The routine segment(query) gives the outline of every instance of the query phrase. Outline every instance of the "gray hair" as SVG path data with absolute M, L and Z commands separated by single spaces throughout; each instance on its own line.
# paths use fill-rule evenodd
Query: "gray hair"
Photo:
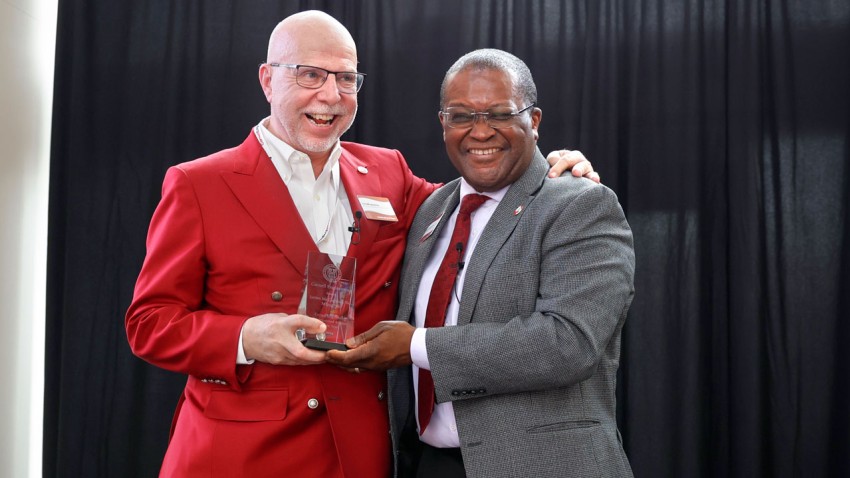
M 445 106 L 445 96 L 448 82 L 455 74 L 467 69 L 476 69 L 483 70 L 488 69 L 506 72 L 512 76 L 515 93 L 526 101 L 526 106 L 537 101 L 537 90 L 530 71 L 526 64 L 520 59 L 514 55 L 505 51 L 497 49 L 478 49 L 464 55 L 455 62 L 445 74 L 440 91 L 440 104 L 441 108 Z

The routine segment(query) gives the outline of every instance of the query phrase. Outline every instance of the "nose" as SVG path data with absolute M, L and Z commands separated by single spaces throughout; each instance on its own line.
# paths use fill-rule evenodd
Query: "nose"
M 318 90 L 317 96 L 323 101 L 330 103 L 335 103 L 339 102 L 341 98 L 341 94 L 338 89 L 335 74 L 329 74 L 328 77 L 324 83 Z
M 473 137 L 477 139 L 486 139 L 492 136 L 495 132 L 494 128 L 491 127 L 488 123 L 485 116 L 481 115 L 475 115 L 472 126 L 469 134 Z

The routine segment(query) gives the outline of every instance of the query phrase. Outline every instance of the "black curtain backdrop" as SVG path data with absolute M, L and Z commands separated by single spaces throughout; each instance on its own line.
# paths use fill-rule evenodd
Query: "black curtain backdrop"
M 445 155 L 437 118 L 439 84 L 446 69 L 462 53 L 484 46 L 512 51 L 528 63 L 537 81 L 543 116 L 540 145 L 544 151 L 566 146 L 583 150 L 621 200 L 634 231 L 637 259 L 636 296 L 624 334 L 618 402 L 625 447 L 637 477 L 850 477 L 850 356 L 839 348 L 850 341 L 850 183 L 848 177 L 850 126 L 850 3 L 845 0 L 654 0 L 468 1 L 442 0 L 326 1 L 68 0 L 60 2 L 50 188 L 44 475 L 68 477 L 155 477 L 165 449 L 171 417 L 185 378 L 155 368 L 130 355 L 122 321 L 144 254 L 145 235 L 167 166 L 239 144 L 268 110 L 257 80 L 257 66 L 265 57 L 268 35 L 280 18 L 310 7 L 327 11 L 346 25 L 358 42 L 361 71 L 367 72 L 358 118 L 345 139 L 401 149 L 416 173 L 434 181 L 456 176 Z

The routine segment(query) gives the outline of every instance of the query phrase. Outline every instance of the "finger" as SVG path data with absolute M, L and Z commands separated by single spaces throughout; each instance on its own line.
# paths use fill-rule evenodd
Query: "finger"
M 591 172 L 591 173 L 587 175 L 587 177 L 597 183 L 601 183 L 601 179 L 600 175 L 596 172 Z
M 286 348 L 290 354 L 291 354 L 296 363 L 302 365 L 323 363 L 327 361 L 327 356 L 326 352 L 311 349 L 306 347 L 301 342 L 297 342 Z
M 561 175 L 565 171 L 570 170 L 570 162 L 562 157 L 558 159 L 555 163 L 551 165 L 549 172 L 550 177 L 557 177 Z
M 327 327 L 322 321 L 305 315 L 295 314 L 295 315 L 286 316 L 293 330 L 304 329 L 306 333 L 314 334 L 324 332 Z
M 584 163 L 580 163 L 572 168 L 571 171 L 572 175 L 576 177 L 580 177 L 585 176 L 586 173 Z
M 329 350 L 326 355 L 328 362 L 339 366 L 342 368 L 348 368 L 343 366 L 344 363 L 349 352 L 338 350 Z
M 354 349 L 372 340 L 383 332 L 383 328 L 380 322 L 370 329 L 347 340 L 346 344 L 350 349 Z
M 547 154 L 546 159 L 549 164 L 553 165 L 563 157 L 569 150 L 556 150 Z
M 587 166 L 591 164 L 580 150 L 565 150 L 563 157 L 571 166 L 575 166 L 581 163 L 587 163 Z
M 348 351 L 332 350 L 328 351 L 326 357 L 328 362 L 345 368 L 354 368 L 356 364 L 358 367 L 361 361 L 365 358 L 364 348 L 359 349 L 353 349 Z

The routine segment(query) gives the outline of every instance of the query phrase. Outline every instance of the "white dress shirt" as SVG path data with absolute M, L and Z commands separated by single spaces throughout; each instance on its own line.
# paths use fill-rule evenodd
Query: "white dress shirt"
M 346 255 L 352 235 L 347 228 L 353 224 L 353 216 L 350 203 L 343 184 L 340 179 L 339 159 L 342 151 L 338 140 L 318 178 L 314 173 L 311 161 L 308 155 L 295 149 L 277 137 L 266 128 L 267 117 L 254 128 L 254 133 L 287 187 L 303 223 L 321 252 L 338 255 Z M 254 362 L 246 360 L 242 343 L 242 336 L 240 332 L 237 360 L 237 364 L 249 364 Z M 280 221 L 294 221 L 294 218 L 281 217 Z
M 459 210 L 458 206 L 439 233 L 426 265 L 417 294 L 414 309 L 416 328 L 411 343 L 410 350 L 413 366 L 413 381 L 418 404 L 418 376 L 420 368 L 430 370 L 425 341 L 426 331 L 424 324 L 427 306 L 433 281 L 448 247 Z M 467 266 L 459 271 L 447 310 L 445 326 L 456 326 L 460 299 L 462 295 L 462 286 L 469 261 L 484 228 L 509 188 L 507 186 L 497 191 L 484 194 L 490 198 L 471 214 L 470 236 L 463 251 L 463 260 Z M 436 404 L 428 426 L 420 438 L 424 442 L 434 447 L 443 448 L 459 447 L 459 437 L 451 401 Z M 478 194 L 462 177 L 460 188 L 461 201 L 468 194 Z M 418 405 L 415 408 L 418 422 Z
M 315 176 L 310 158 L 307 154 L 296 150 L 270 132 L 265 125 L 267 120 L 263 120 L 255 129 L 259 140 L 286 185 L 304 224 L 321 252 L 345 256 L 352 236 L 347 229 L 353 222 L 353 216 L 348 197 L 340 178 L 339 159 L 342 151 L 338 140 L 318 177 Z

